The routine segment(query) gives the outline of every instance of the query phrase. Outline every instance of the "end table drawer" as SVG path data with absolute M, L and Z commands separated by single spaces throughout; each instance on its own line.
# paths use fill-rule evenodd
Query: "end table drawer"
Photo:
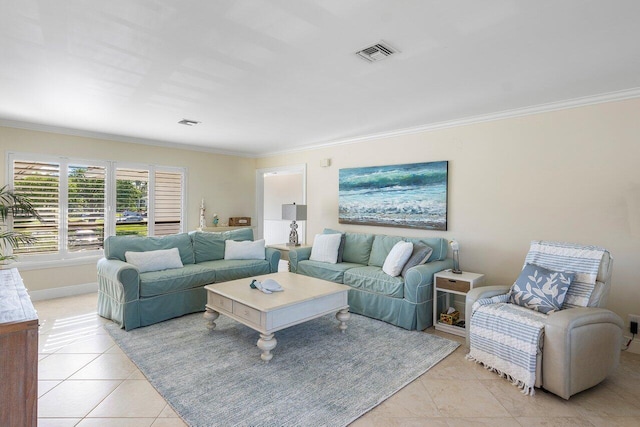
M 257 325 L 260 325 L 260 318 L 261 314 L 260 311 L 235 301 L 233 303 L 233 314 L 234 314 L 244 319 Z
M 439 289 L 444 289 L 456 291 L 461 292 L 468 292 L 470 289 L 470 282 L 439 277 L 436 277 L 436 287 Z

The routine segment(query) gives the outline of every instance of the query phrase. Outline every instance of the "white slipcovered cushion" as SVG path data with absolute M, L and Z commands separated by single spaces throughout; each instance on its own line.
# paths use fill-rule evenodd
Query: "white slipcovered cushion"
M 401 241 L 395 244 L 385 259 L 382 269 L 385 273 L 393 277 L 400 275 L 404 266 L 411 256 L 413 251 L 413 243 L 404 241 Z
M 253 241 L 243 241 L 225 240 L 225 249 L 224 260 L 246 260 L 250 259 L 265 260 L 265 240 L 263 239 Z
M 314 261 L 325 262 L 334 264 L 337 262 L 338 252 L 342 237 L 341 234 L 317 234 L 314 239 L 314 240 L 309 260 Z
M 178 248 L 170 248 L 172 249 L 139 252 L 129 251 L 125 251 L 125 256 L 126 262 L 132 264 L 138 269 L 140 273 L 152 271 L 157 271 L 176 268 L 182 268 L 183 266 Z

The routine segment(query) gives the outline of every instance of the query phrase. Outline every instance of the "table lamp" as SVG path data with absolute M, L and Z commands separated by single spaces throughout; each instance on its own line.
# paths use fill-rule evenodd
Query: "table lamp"
M 307 220 L 307 205 L 298 205 L 294 203 L 292 204 L 282 204 L 282 220 L 291 220 L 292 222 L 290 226 L 291 230 L 289 234 L 289 240 L 286 246 L 300 246 L 297 230 L 298 226 L 295 221 Z

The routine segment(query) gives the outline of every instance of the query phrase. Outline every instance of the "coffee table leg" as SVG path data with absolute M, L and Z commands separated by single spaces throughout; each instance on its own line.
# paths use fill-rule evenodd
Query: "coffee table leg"
M 336 315 L 337 320 L 340 321 L 339 329 L 340 329 L 343 334 L 347 328 L 347 326 L 346 321 L 350 318 L 350 314 L 348 310 L 349 309 L 341 309 Z
M 215 320 L 219 317 L 219 313 L 208 307 L 205 308 L 205 312 L 203 315 L 204 319 L 208 322 L 207 323 L 206 327 L 212 330 L 216 328 Z
M 268 363 L 272 359 L 273 355 L 272 356 L 271 351 L 275 348 L 277 344 L 277 340 L 275 339 L 274 334 L 270 334 L 266 335 L 264 334 L 260 334 L 260 338 L 257 342 L 257 347 L 262 350 L 261 359 Z

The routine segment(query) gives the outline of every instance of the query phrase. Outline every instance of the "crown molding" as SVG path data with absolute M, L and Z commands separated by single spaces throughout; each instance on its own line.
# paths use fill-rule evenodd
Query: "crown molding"
M 493 113 L 446 121 L 390 131 L 313 144 L 288 150 L 266 153 L 261 157 L 268 157 L 324 148 L 341 145 L 363 142 L 378 139 L 394 137 L 455 127 L 464 126 L 480 123 L 500 120 L 567 109 L 582 107 L 596 104 L 626 100 L 640 97 L 640 88 L 634 88 L 629 90 L 619 91 L 561 101 L 514 109 Z
M 257 155 L 238 152 L 221 150 L 197 145 L 159 141 L 143 138 L 91 131 L 50 125 L 11 120 L 0 118 L 0 126 L 14 128 L 37 131 L 48 132 L 58 134 L 91 138 L 127 143 L 132 143 L 166 148 L 170 148 L 202 152 L 214 154 L 231 156 L 253 158 Z

